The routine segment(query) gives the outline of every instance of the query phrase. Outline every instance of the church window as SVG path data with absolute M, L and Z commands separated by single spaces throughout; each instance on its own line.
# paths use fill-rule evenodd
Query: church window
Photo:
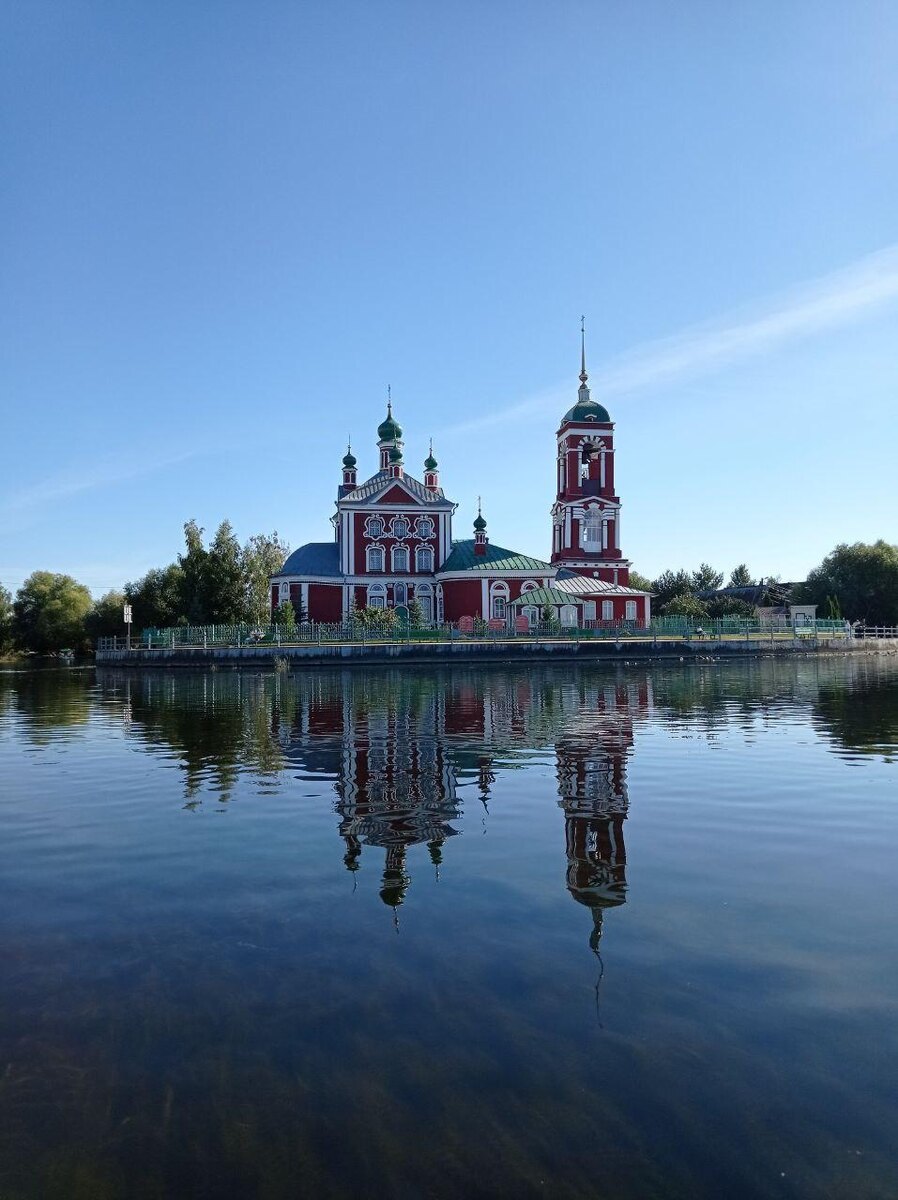
M 398 545 L 392 547 L 392 570 L 395 572 L 407 572 L 409 569 L 409 552 L 407 547 Z
M 428 584 L 417 584 L 415 587 L 415 597 L 418 601 L 421 607 L 423 620 L 428 624 L 432 623 L 433 617 L 433 599 L 431 586 Z
M 433 549 L 429 546 L 419 546 L 416 550 L 416 571 L 424 573 L 429 573 L 433 571 Z
M 393 590 L 394 594 L 394 606 L 407 605 L 408 601 L 408 585 L 404 583 L 396 583 Z
M 625 618 L 628 621 L 635 621 L 637 618 L 637 608 L 636 601 L 632 600 L 626 601 L 625 610 L 626 615 Z
M 584 601 L 583 608 L 583 615 L 584 621 L 595 621 L 596 617 L 596 605 L 595 601 Z
M 537 582 L 530 580 L 524 582 L 521 586 L 521 593 L 523 593 L 537 589 L 538 585 Z
M 490 592 L 490 614 L 492 618 L 504 619 L 506 615 L 506 607 L 508 603 L 509 595 L 508 585 L 503 582 L 495 582 L 491 585 Z
M 583 526 L 583 545 L 586 550 L 595 551 L 602 549 L 602 515 L 600 510 L 596 508 L 587 510 Z
M 408 536 L 409 530 L 409 523 L 407 519 L 403 517 L 397 517 L 392 520 L 391 530 L 392 536 L 396 538 L 404 538 Z
M 385 568 L 385 563 L 384 550 L 382 546 L 372 545 L 368 545 L 366 552 L 367 570 L 370 572 L 382 572 Z
M 602 621 L 610 621 L 614 619 L 614 605 L 612 600 L 604 600 L 602 603 Z
M 367 590 L 367 606 L 371 608 L 382 609 L 386 609 L 386 588 L 384 584 L 371 584 Z
M 377 538 L 383 535 L 385 528 L 384 522 L 382 518 L 378 516 L 368 518 L 366 525 L 366 532 L 368 536 Z
M 419 518 L 416 525 L 416 532 L 418 537 L 425 539 L 433 537 L 434 533 L 434 527 L 433 520 L 429 517 L 425 518 Z

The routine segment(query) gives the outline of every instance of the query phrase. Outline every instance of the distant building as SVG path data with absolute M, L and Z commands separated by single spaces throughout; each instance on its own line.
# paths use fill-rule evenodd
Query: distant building
M 378 428 L 379 470 L 365 481 L 358 481 L 357 461 L 350 447 L 343 459 L 331 542 L 308 543 L 294 551 L 271 581 L 272 609 L 288 599 L 306 619 L 322 622 L 344 621 L 353 607 L 406 610 L 416 600 L 426 621 L 455 622 L 465 617 L 503 620 L 516 612 L 535 622 L 548 603 L 563 623 L 645 621 L 650 617 L 650 595 L 629 587 L 629 563 L 620 550 L 620 499 L 616 492 L 614 462 L 614 426 L 606 409 L 591 399 L 583 353 L 577 403 L 563 415 L 557 435 L 557 494 L 552 510 L 551 562 L 491 543 L 479 504 L 471 539 L 454 539 L 452 522 L 458 505 L 444 494 L 433 449 L 423 463 L 423 481 L 405 471 L 402 430 L 388 402 L 386 417 Z

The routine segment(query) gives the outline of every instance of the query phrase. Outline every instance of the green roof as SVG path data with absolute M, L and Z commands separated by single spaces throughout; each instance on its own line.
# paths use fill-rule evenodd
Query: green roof
M 537 588 L 523 593 L 518 599 L 512 602 L 512 606 L 536 605 L 541 606 L 548 604 L 554 606 L 583 603 L 584 596 L 554 588 Z
M 398 423 L 392 415 L 391 406 L 388 405 L 388 412 L 384 421 L 379 425 L 377 430 L 379 439 L 387 441 L 398 440 L 402 435 L 402 430 Z
M 595 421 L 597 423 L 610 423 L 611 418 L 605 407 L 593 401 L 589 400 L 585 402 L 580 401 L 567 412 L 562 419 L 562 423 L 571 422 Z
M 486 544 L 486 553 L 482 556 L 473 554 L 475 543 L 473 539 L 454 541 L 450 554 L 439 569 L 439 573 L 463 571 L 523 571 L 538 574 L 554 573 L 554 568 L 547 562 L 490 543 Z

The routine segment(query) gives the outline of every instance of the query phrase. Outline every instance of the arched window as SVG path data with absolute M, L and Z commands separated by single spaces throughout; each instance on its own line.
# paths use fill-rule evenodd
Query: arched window
M 574 627 L 577 623 L 577 610 L 575 605 L 571 604 L 566 604 L 561 606 L 560 611 L 560 620 L 562 625 L 568 627 Z
M 385 528 L 383 518 L 378 516 L 368 517 L 366 524 L 366 533 L 368 537 L 378 538 L 383 535 Z
M 490 617 L 498 619 L 504 619 L 506 615 L 506 609 L 509 597 L 509 590 L 508 585 L 504 582 L 498 581 L 491 584 L 490 591 Z
M 404 583 L 396 583 L 393 588 L 394 598 L 394 606 L 406 606 L 408 602 L 408 585 Z
M 584 548 L 590 551 L 598 551 L 602 549 L 602 513 L 600 509 L 594 507 L 587 510 L 583 523 L 582 543 Z
M 409 568 L 409 552 L 407 546 L 398 545 L 394 545 L 391 552 L 392 560 L 392 572 L 408 572 Z
M 385 561 L 384 548 L 379 545 L 369 545 L 366 550 L 366 556 L 367 570 L 370 572 L 383 572 L 385 568 Z
M 416 533 L 419 538 L 426 539 L 433 537 L 434 533 L 434 524 L 432 518 L 427 517 L 423 518 L 419 518 L 416 524 Z
M 431 573 L 433 570 L 433 552 L 432 547 L 423 545 L 417 547 L 415 557 L 416 567 L 416 571 L 423 573 Z
M 432 589 L 429 584 L 417 584 L 415 588 L 415 598 L 421 606 L 423 620 L 428 624 L 433 621 L 433 598 Z
M 537 606 L 531 605 L 527 605 L 522 608 L 522 615 L 526 617 L 531 628 L 537 624 L 539 619 L 539 610 Z
M 379 609 L 386 609 L 386 586 L 381 583 L 369 585 L 367 591 L 367 603 L 368 607 Z
M 409 532 L 409 521 L 404 517 L 396 517 L 392 520 L 391 527 L 391 533 L 393 537 L 401 539 L 407 537 Z
M 528 580 L 521 584 L 521 594 L 537 589 L 539 585 L 536 581 Z

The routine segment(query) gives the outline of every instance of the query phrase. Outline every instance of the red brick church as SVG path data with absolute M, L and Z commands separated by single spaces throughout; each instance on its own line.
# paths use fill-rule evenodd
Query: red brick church
M 557 434 L 557 492 L 552 511 L 552 548 L 549 562 L 494 544 L 487 535 L 487 523 L 478 508 L 471 539 L 453 538 L 453 518 L 458 505 L 445 495 L 433 449 L 423 463 L 423 481 L 405 471 L 402 431 L 388 402 L 387 415 L 378 428 L 379 470 L 363 482 L 358 481 L 357 460 L 347 449 L 332 522 L 334 540 L 305 544 L 292 553 L 271 581 L 272 608 L 289 599 L 307 620 L 339 623 L 356 607 L 405 609 L 416 599 L 427 621 L 456 622 L 464 617 L 488 619 L 524 615 L 534 624 L 548 605 L 565 625 L 628 621 L 644 623 L 650 616 L 650 595 L 629 587 L 629 563 L 620 550 L 620 499 L 615 490 L 614 425 L 606 408 L 591 399 L 583 352 L 577 402 L 563 415 Z

